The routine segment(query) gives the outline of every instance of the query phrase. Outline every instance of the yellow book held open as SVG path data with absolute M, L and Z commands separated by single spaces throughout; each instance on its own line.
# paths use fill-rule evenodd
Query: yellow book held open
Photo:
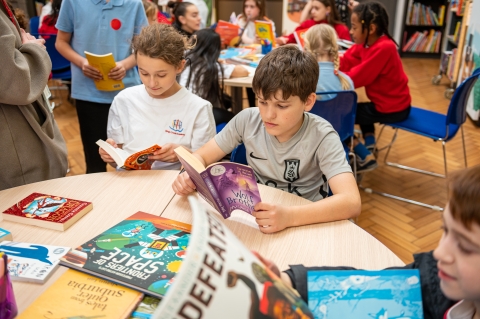
M 275 36 L 273 30 L 273 26 L 272 22 L 268 21 L 263 21 L 257 20 L 256 19 L 255 24 L 256 33 L 260 39 L 265 39 L 269 40 L 272 44 L 273 46 L 277 45 L 275 43 Z
M 108 75 L 111 69 L 115 67 L 116 63 L 112 53 L 107 54 L 103 55 L 98 55 L 85 51 L 84 52 L 86 57 L 90 65 L 96 68 L 102 73 L 103 79 L 94 81 L 97 89 L 101 91 L 115 91 L 120 90 L 124 88 L 124 83 L 120 80 L 114 80 L 109 78 Z

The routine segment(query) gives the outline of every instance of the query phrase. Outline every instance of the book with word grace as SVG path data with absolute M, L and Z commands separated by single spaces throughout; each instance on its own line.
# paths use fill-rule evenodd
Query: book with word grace
M 239 34 L 240 28 L 238 25 L 221 20 L 219 20 L 215 29 L 215 32 L 220 35 L 221 41 L 224 45 L 229 46 L 236 46 L 239 44 L 240 40 Z
M 13 281 L 25 281 L 39 283 L 44 283 L 58 267 L 60 258 L 66 254 L 70 249 L 70 247 L 43 245 L 30 243 L 26 243 L 7 241 L 0 242 L 0 251 L 8 255 L 8 272 Z
M 38 193 L 33 193 L 3 212 L 3 219 L 10 221 L 15 222 L 62 231 L 66 230 L 87 213 L 92 210 L 93 206 L 91 202 L 82 201 L 63 197 Z
M 1 228 L 0 229 L 0 242 L 5 241 L 9 241 L 13 240 L 12 234 L 8 230 Z
M 308 306 L 316 318 L 356 318 L 361 319 L 384 318 L 394 318 L 423 319 L 423 314 L 420 277 L 418 269 L 400 269 L 394 270 L 370 271 L 366 270 L 316 270 L 307 272 Z
M 135 310 L 134 310 L 129 319 L 150 319 L 158 306 L 161 300 L 160 299 L 149 296 L 144 296 L 144 297 L 140 303 Z
M 294 36 L 298 46 L 303 50 L 305 45 L 305 40 L 304 42 L 305 33 L 309 30 L 307 29 L 309 28 L 305 29 L 294 31 Z
M 89 64 L 99 70 L 102 75 L 103 79 L 101 80 L 94 80 L 96 88 L 101 91 L 117 91 L 122 89 L 125 87 L 123 82 L 120 80 L 114 80 L 108 77 L 109 72 L 115 67 L 116 67 L 116 63 L 112 53 L 105 54 L 103 55 L 99 55 L 85 51 L 84 52 Z
M 201 162 L 193 155 L 183 147 L 179 147 L 174 150 L 183 166 L 186 171 L 195 185 L 198 192 L 202 197 L 206 201 L 220 213 L 225 218 L 229 218 L 231 214 L 234 210 L 241 210 L 248 213 L 252 213 L 256 204 L 261 202 L 260 195 L 254 171 L 251 167 L 237 163 L 225 162 L 214 163 L 205 168 Z
M 68 267 L 121 284 L 161 299 L 173 282 L 173 278 L 178 271 L 185 255 L 190 236 L 190 225 L 142 212 L 138 212 L 66 254 L 61 260 L 61 265 Z
M 236 237 L 215 212 L 209 212 L 194 196 L 190 196 L 189 200 L 193 213 L 193 223 L 192 236 L 185 259 L 173 285 L 159 305 L 152 317 L 156 319 L 191 318 L 223 318 L 236 319 L 259 318 L 286 318 L 313 319 L 312 313 L 296 291 L 286 285 L 269 269 Z
M 64 318 L 129 318 L 130 313 L 133 311 L 142 298 L 143 294 L 137 291 L 115 284 L 111 282 L 69 269 L 31 304 L 30 306 L 17 317 L 18 319 L 43 318 L 57 319 Z
M 256 20 L 255 23 L 255 28 L 257 36 L 261 39 L 265 39 L 269 40 L 272 45 L 275 46 L 276 44 L 275 39 L 275 35 L 273 31 L 273 23 L 270 21 L 266 21 Z
M 156 151 L 162 148 L 156 144 L 144 150 L 132 154 L 120 148 L 116 148 L 106 142 L 102 140 L 98 140 L 96 144 L 108 153 L 113 159 L 119 168 L 122 168 L 128 170 L 150 170 L 155 160 L 149 160 L 149 156 L 152 155 Z

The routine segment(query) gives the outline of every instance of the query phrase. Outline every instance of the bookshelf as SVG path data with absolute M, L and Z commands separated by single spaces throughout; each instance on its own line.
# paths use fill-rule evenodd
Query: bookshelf
M 408 0 L 406 5 L 403 22 L 402 40 L 400 44 L 400 56 L 405 57 L 439 58 L 441 54 L 441 48 L 443 47 L 445 27 L 445 15 L 448 3 L 447 0 Z

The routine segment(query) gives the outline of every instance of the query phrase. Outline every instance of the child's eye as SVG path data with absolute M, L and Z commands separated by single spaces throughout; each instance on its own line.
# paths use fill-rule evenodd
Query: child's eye
M 157 77 L 162 78 L 163 78 L 167 75 L 164 74 L 162 75 L 157 75 Z
M 140 73 L 144 76 L 148 76 L 148 74 L 144 73 Z
M 473 252 L 472 251 L 465 248 L 459 243 L 458 245 L 457 245 L 461 252 L 467 255 L 469 255 Z
M 259 104 L 264 105 L 268 104 L 264 101 L 259 100 L 259 102 L 258 100 Z
M 288 107 L 288 105 L 279 105 L 277 106 L 281 109 L 284 109 Z

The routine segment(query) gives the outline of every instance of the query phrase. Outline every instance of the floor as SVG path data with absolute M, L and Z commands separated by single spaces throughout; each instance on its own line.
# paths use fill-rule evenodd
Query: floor
M 436 211 L 361 191 L 362 201 L 362 213 L 358 219 L 358 225 L 382 242 L 406 263 L 413 261 L 412 253 L 433 250 L 441 236 L 441 212 Z M 446 179 L 431 177 L 386 166 L 383 162 L 384 152 L 379 155 L 380 164 L 377 169 L 364 175 L 361 185 L 372 189 L 410 198 L 443 207 L 447 197 Z M 409 84 L 414 106 L 429 109 L 442 113 L 446 113 L 449 103 L 443 94 L 449 82 L 444 78 L 438 87 L 431 84 L 432 76 L 438 73 L 439 60 L 419 59 L 403 59 L 403 64 L 409 79 Z M 390 154 L 390 160 L 442 173 L 443 169 L 443 158 L 441 144 L 406 132 L 401 132 Z M 63 104 L 55 109 L 55 116 L 59 127 L 67 143 L 70 169 L 69 175 L 84 174 L 85 165 L 75 108 L 66 99 L 66 90 L 56 94 L 62 96 Z M 468 166 L 480 165 L 480 128 L 475 127 L 469 119 L 464 125 L 467 150 Z M 447 146 L 448 170 L 452 171 L 463 168 L 463 156 L 461 138 L 459 133 Z M 387 128 L 379 142 L 380 146 L 387 144 L 393 134 L 393 130 Z M 60 99 L 54 99 L 58 103 Z

